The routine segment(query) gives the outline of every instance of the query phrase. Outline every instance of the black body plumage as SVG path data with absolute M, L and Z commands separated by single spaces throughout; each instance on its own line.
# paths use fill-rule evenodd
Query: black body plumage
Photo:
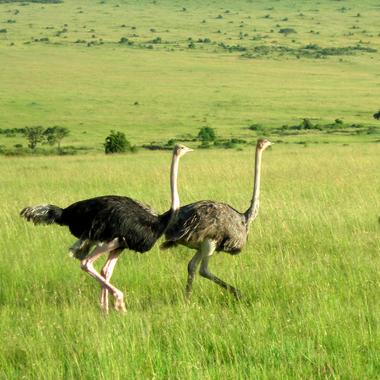
M 125 249 L 133 250 L 141 253 L 149 251 L 169 227 L 177 220 L 180 204 L 177 188 L 177 179 L 179 160 L 183 155 L 194 150 L 177 143 L 173 150 L 170 174 L 171 204 L 170 210 L 160 215 L 150 206 L 127 197 L 117 196 L 102 196 L 77 202 L 63 209 L 57 206 L 49 204 L 30 206 L 23 209 L 20 214 L 23 218 L 36 224 L 50 224 L 55 223 L 62 226 L 68 226 L 70 231 L 79 240 L 70 249 L 70 254 L 81 261 L 81 268 L 102 285 L 101 305 L 107 312 L 109 308 L 108 295 L 109 291 L 115 299 L 114 309 L 125 312 L 124 293 L 111 284 L 110 280 L 119 256 Z M 100 273 L 95 269 L 93 264 L 100 257 L 108 252 L 108 257 Z M 91 247 L 94 248 L 90 254 Z
M 47 224 L 54 223 L 64 226 L 68 226 L 71 233 L 82 241 L 91 242 L 82 254 L 75 254 L 75 258 L 82 259 L 87 253 L 92 243 L 107 243 L 117 238 L 120 248 L 125 248 L 143 253 L 150 250 L 158 239 L 163 235 L 173 212 L 172 210 L 160 215 L 150 206 L 139 202 L 127 197 L 117 196 L 103 196 L 77 202 L 64 209 L 51 205 L 30 206 L 24 209 L 20 215 L 37 224 Z
M 232 254 L 237 254 L 241 252 L 247 242 L 249 226 L 246 222 L 245 215 L 240 213 L 229 205 L 209 200 L 194 203 L 181 207 L 177 221 L 175 224 L 168 228 L 165 234 L 167 240 L 161 246 L 162 249 L 166 249 L 179 243 L 186 246 L 199 249 L 201 244 L 207 237 L 216 243 L 215 251 L 219 252 L 223 251 Z

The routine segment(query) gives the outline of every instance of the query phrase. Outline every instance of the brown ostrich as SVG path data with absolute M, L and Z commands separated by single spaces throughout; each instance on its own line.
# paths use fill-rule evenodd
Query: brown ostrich
M 242 296 L 241 291 L 229 285 L 212 274 L 208 267 L 210 259 L 214 252 L 226 252 L 234 255 L 240 253 L 246 244 L 249 230 L 251 222 L 256 218 L 259 209 L 260 183 L 261 160 L 263 151 L 269 146 L 274 144 L 266 139 L 259 139 L 257 144 L 255 162 L 255 174 L 253 196 L 249 209 L 244 213 L 240 213 L 229 205 L 210 200 L 201 201 L 184 206 L 180 208 L 178 220 L 165 232 L 166 241 L 160 247 L 164 250 L 180 244 L 197 251 L 188 265 L 188 275 L 186 287 L 187 296 L 190 300 L 193 280 L 196 270 L 200 263 L 199 274 L 204 277 L 214 282 L 238 297 Z

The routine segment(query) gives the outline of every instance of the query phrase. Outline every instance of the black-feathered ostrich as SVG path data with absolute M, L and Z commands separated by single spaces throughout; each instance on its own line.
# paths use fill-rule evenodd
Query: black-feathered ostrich
M 28 221 L 32 221 L 35 225 L 56 223 L 62 226 L 68 226 L 72 234 L 79 239 L 70 249 L 70 253 L 77 259 L 81 260 L 81 268 L 102 284 L 101 306 L 108 312 L 108 290 L 115 297 L 115 310 L 125 312 L 124 296 L 122 292 L 115 287 L 109 282 L 119 255 L 124 249 L 128 249 L 143 253 L 150 250 L 167 229 L 176 221 L 180 206 L 177 188 L 177 177 L 179 160 L 182 155 L 193 150 L 182 145 L 178 145 L 174 148 L 171 169 L 170 179 L 171 189 L 171 197 L 172 201 L 170 210 L 160 215 L 150 206 L 127 197 L 117 196 L 103 196 L 77 202 L 64 209 L 53 205 L 44 205 L 30 206 L 22 210 L 20 215 Z M 109 256 L 100 274 L 93 268 L 93 262 L 106 252 L 109 252 Z M 90 248 L 96 246 L 89 255 Z
M 160 247 L 164 250 L 179 244 L 197 250 L 194 256 L 188 264 L 188 276 L 186 288 L 187 295 L 190 301 L 193 278 L 198 265 L 201 263 L 199 273 L 202 276 L 213 281 L 224 288 L 229 290 L 233 294 L 238 297 L 242 296 L 241 291 L 227 284 L 223 281 L 212 274 L 208 267 L 209 261 L 214 251 L 221 252 L 221 251 L 229 253 L 233 255 L 240 253 L 246 244 L 250 225 L 252 221 L 256 218 L 259 208 L 260 184 L 261 159 L 263 151 L 269 146 L 274 144 L 266 139 L 259 139 L 257 144 L 255 162 L 255 173 L 253 197 L 249 208 L 244 214 L 237 211 L 229 205 L 209 200 L 201 201 L 181 207 L 177 221 L 165 233 L 166 240 Z

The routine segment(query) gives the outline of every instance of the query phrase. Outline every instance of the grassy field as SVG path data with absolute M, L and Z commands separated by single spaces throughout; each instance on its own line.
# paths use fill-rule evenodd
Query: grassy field
M 69 128 L 72 134 L 61 143 L 87 153 L 70 156 L 0 157 L 0 197 L 3 207 L 0 217 L 0 379 L 376 379 L 380 377 L 379 297 L 380 253 L 380 176 L 379 122 L 372 117 L 379 108 L 379 2 L 329 1 L 320 2 L 260 1 L 82 1 L 53 4 L 0 3 L 0 129 L 40 125 L 46 128 L 58 125 Z M 143 201 L 163 213 L 170 205 L 169 177 L 171 152 L 142 150 L 137 154 L 105 156 L 102 144 L 111 129 L 125 133 L 133 145 L 162 144 L 173 138 L 195 148 L 201 143 L 193 140 L 202 126 L 214 127 L 221 139 L 239 138 L 248 141 L 237 149 L 199 149 L 180 160 L 179 187 L 181 205 L 207 198 L 223 202 L 245 212 L 252 198 L 255 140 L 263 134 L 277 143 L 263 154 L 261 204 L 258 218 L 252 223 L 249 241 L 240 256 L 215 255 L 210 264 L 211 272 L 243 292 L 248 301 L 239 302 L 214 284 L 197 275 L 191 305 L 184 301 L 187 264 L 194 252 L 182 247 L 161 252 L 158 244 L 146 255 L 125 251 L 118 262 L 111 282 L 125 293 L 128 312 L 103 314 L 99 309 L 100 287 L 68 254 L 68 248 L 75 240 L 66 228 L 35 226 L 18 217 L 23 206 L 50 203 L 64 207 L 78 200 L 109 194 L 128 196 Z M 344 123 L 341 129 L 292 130 L 306 117 L 314 124 L 327 125 L 340 118 Z M 14 144 L 28 144 L 21 134 L 0 134 L 0 150 L 13 149 Z M 258 132 L 247 129 L 250 125 L 260 123 L 264 128 Z M 283 35 L 282 28 L 294 29 L 297 33 Z
M 338 118 L 349 124 L 362 124 L 369 127 L 377 125 L 372 115 L 378 111 L 380 38 L 378 25 L 379 5 L 373 1 L 353 2 L 296 2 L 224 1 L 211 4 L 202 1 L 180 2 L 122 1 L 118 2 L 66 1 L 61 4 L 31 4 L 9 3 L 0 5 L 0 29 L 8 33 L 0 33 L 1 70 L 0 125 L 2 129 L 41 125 L 46 128 L 58 125 L 69 128 L 72 135 L 63 142 L 74 147 L 86 147 L 99 152 L 103 150 L 102 144 L 111 129 L 122 131 L 133 144 L 165 143 L 170 139 L 194 138 L 203 126 L 215 128 L 221 138 L 256 139 L 255 134 L 247 128 L 258 122 L 268 129 L 299 125 L 304 117 L 318 124 L 332 123 Z M 0 146 L 7 148 L 20 143 L 26 145 L 26 140 L 19 134 L 14 137 L 0 136 Z M 279 33 L 285 29 L 295 30 L 289 34 Z M 120 44 L 122 38 L 129 40 Z
M 237 302 L 213 283 L 197 276 L 191 306 L 183 301 L 188 262 L 193 252 L 183 248 L 160 252 L 157 245 L 145 255 L 127 251 L 120 257 L 112 282 L 126 294 L 127 316 L 111 311 L 106 317 L 99 310 L 100 288 L 96 282 L 79 269 L 79 263 L 68 256 L 67 249 L 75 240 L 66 229 L 54 226 L 36 227 L 20 218 L 17 213 L 26 205 L 47 202 L 64 206 L 76 200 L 109 193 L 132 196 L 153 205 L 162 213 L 170 205 L 168 180 L 170 153 L 148 152 L 122 157 L 87 156 L 46 158 L 9 158 L 3 171 L 0 197 L 5 201 L 0 218 L 2 239 L 0 310 L 0 378 L 123 379 L 127 378 L 214 379 L 266 378 L 299 379 L 371 379 L 378 378 L 380 368 L 379 341 L 379 224 L 379 144 L 357 144 L 350 146 L 317 145 L 308 148 L 277 145 L 265 153 L 262 176 L 262 199 L 259 216 L 252 226 L 249 242 L 240 256 L 232 257 L 227 254 L 215 255 L 210 266 L 214 273 L 244 292 L 248 302 Z M 179 190 L 182 203 L 209 198 L 229 203 L 242 212 L 248 207 L 252 193 L 254 153 L 253 149 L 241 151 L 198 151 L 185 157 L 180 163 Z

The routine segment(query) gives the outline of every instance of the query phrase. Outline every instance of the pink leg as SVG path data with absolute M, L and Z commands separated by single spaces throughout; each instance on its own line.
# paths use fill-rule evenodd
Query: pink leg
M 101 276 L 109 283 L 111 277 L 117 260 L 123 249 L 117 249 L 110 252 L 108 259 L 103 267 L 101 272 Z M 107 288 L 103 286 L 102 289 L 101 302 L 101 306 L 105 311 L 109 311 L 108 292 Z
M 124 312 L 126 311 L 124 302 L 123 300 L 124 296 L 122 292 L 112 285 L 95 270 L 93 263 L 102 255 L 107 252 L 114 251 L 118 246 L 118 240 L 116 239 L 109 243 L 96 246 L 92 253 L 81 262 L 81 269 L 88 273 L 112 294 L 115 299 L 115 304 L 114 309 Z

